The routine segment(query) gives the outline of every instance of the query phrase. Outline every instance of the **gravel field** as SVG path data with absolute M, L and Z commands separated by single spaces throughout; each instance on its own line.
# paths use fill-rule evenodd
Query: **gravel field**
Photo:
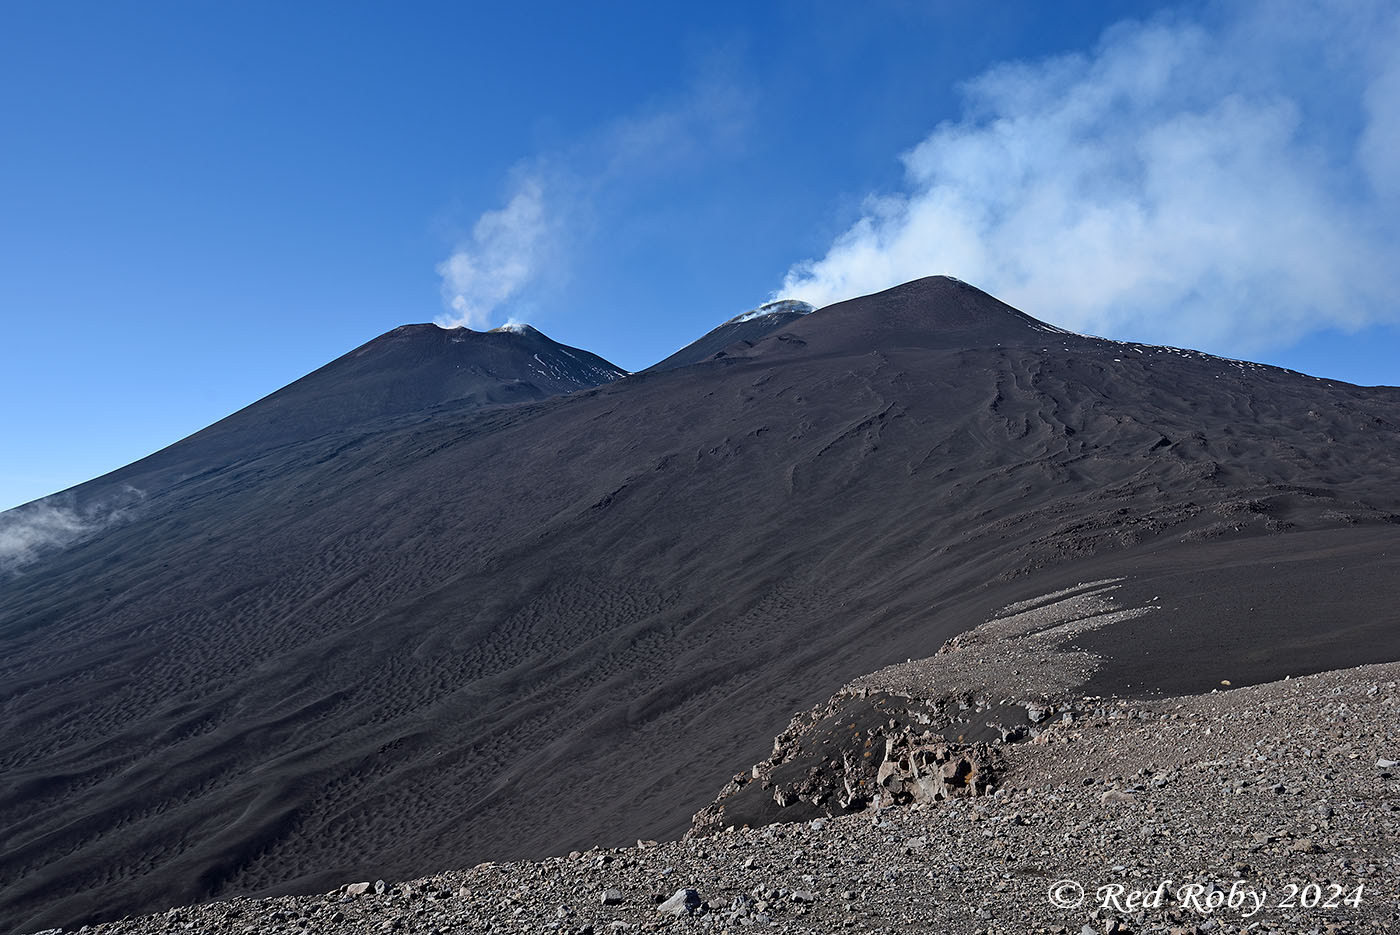
M 1089 714 L 1050 717 L 1023 743 L 996 743 L 1005 768 L 989 795 L 692 837 L 683 841 L 580 852 L 541 861 L 492 863 L 412 881 L 356 881 L 323 896 L 213 903 L 79 930 L 92 935 L 187 932 L 272 933 L 588 933 L 674 931 L 736 932 L 757 928 L 797 933 L 858 932 L 898 933 L 1383 932 L 1400 928 L 1397 897 L 1400 863 L 1400 752 L 1400 665 L 1387 663 L 1190 697 L 1142 700 L 1078 699 Z

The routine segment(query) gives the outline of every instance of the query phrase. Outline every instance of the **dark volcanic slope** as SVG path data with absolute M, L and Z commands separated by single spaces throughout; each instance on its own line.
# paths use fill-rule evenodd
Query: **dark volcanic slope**
M 685 347 L 648 369 L 652 371 L 668 370 L 724 356 L 729 348 L 738 344 L 745 350 L 760 340 L 807 315 L 815 309 L 806 303 L 794 300 L 781 300 L 768 303 L 747 313 L 732 318 Z
M 0 599 L 0 915 L 16 931 L 245 892 L 325 889 L 350 879 L 406 878 L 446 867 L 677 833 L 733 772 L 763 757 L 782 724 L 847 681 L 895 660 L 924 656 L 1006 603 L 1124 572 L 1174 610 L 1142 619 L 1234 653 L 1231 680 L 1398 657 L 1395 575 L 1336 590 L 1289 554 L 1361 558 L 1384 571 L 1376 556 L 1400 548 L 1400 390 L 1358 388 L 1190 352 L 1064 335 L 955 280 L 936 278 L 822 310 L 726 357 L 525 404 L 455 408 L 258 450 L 217 470 L 151 486 L 140 516 L 6 580 Z M 1169 653 L 1141 659 L 1121 640 L 1109 653 L 1148 683 L 1180 668 Z M 1315 583 L 1269 605 L 1247 599 L 1312 575 Z M 1324 657 L 1311 648 L 1357 623 L 1365 638 L 1337 638 Z M 1212 603 L 1208 591 L 1226 581 L 1231 600 Z M 1170 630 L 1150 629 L 1154 647 L 1171 645 Z M 102 495 L 99 481 L 74 496 Z

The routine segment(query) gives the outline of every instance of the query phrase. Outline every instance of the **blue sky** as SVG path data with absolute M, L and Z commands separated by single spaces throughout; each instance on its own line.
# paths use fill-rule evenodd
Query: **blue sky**
M 826 302 L 934 272 L 957 275 L 1059 325 L 1125 339 L 1191 346 L 1366 384 L 1400 384 L 1399 268 L 1400 18 L 1392 4 L 961 2 L 618 4 L 317 3 L 91 3 L 14 1 L 0 6 L 0 393 L 0 510 L 69 487 L 171 443 L 401 323 L 434 320 L 490 326 L 515 318 L 637 370 L 777 292 Z

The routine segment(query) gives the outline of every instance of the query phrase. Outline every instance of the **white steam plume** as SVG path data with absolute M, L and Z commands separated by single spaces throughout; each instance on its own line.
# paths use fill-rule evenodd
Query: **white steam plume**
M 751 103 L 729 74 L 727 58 L 706 67 L 680 94 L 654 100 L 634 111 L 603 124 L 566 146 L 523 159 L 512 169 L 513 188 L 505 206 L 481 214 L 470 234 L 436 270 L 442 279 L 443 303 L 450 311 L 437 319 L 440 325 L 483 328 L 507 314 L 514 324 L 521 307 L 539 303 L 541 293 L 558 288 L 566 278 L 573 255 L 585 250 L 603 220 L 653 198 L 650 187 L 683 184 L 686 171 L 740 150 L 751 118 Z
M 449 258 L 437 266 L 441 278 L 444 303 L 453 311 L 438 320 L 441 325 L 480 328 L 488 322 L 491 314 L 499 305 L 512 297 L 537 272 L 548 231 L 542 184 L 536 178 L 526 177 L 519 180 L 515 193 L 503 208 L 483 213 L 474 226 L 470 241 L 459 246 Z
M 1400 13 L 1387 3 L 1298 2 L 1226 6 L 1228 20 L 1207 24 L 1172 19 L 1122 23 L 1108 30 L 1093 53 L 995 67 L 964 86 L 967 107 L 961 121 L 942 124 L 903 157 L 908 191 L 869 198 L 862 216 L 821 257 L 792 267 L 778 293 L 820 306 L 938 272 L 960 277 L 1045 320 L 1080 331 L 1243 352 L 1286 345 L 1312 329 L 1349 328 L 1400 317 Z

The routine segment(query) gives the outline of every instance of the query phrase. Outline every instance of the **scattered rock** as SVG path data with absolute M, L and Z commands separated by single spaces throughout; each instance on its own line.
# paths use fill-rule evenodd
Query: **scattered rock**
M 702 902 L 700 895 L 695 889 L 679 889 L 674 894 L 659 905 L 656 912 L 677 917 L 694 913 L 700 906 Z

